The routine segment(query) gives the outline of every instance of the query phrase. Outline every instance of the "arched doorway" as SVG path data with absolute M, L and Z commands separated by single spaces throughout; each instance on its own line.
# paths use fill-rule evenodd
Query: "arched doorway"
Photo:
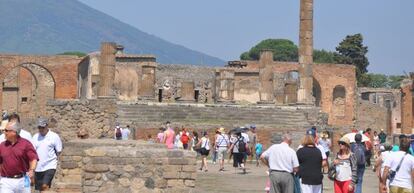
M 49 71 L 40 65 L 32 63 L 24 63 L 8 71 L 10 72 L 4 77 L 2 84 L 2 109 L 10 113 L 15 112 L 19 113 L 22 118 L 34 118 L 38 116 L 46 114 L 46 106 L 48 99 L 55 99 L 55 82 L 53 77 Z

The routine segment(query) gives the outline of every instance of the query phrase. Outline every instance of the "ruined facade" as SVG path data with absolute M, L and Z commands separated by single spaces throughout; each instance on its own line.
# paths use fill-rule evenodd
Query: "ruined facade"
M 402 115 L 401 119 L 402 127 L 402 133 L 409 134 L 413 133 L 414 125 L 414 72 L 412 72 L 409 77 L 404 80 L 403 81 L 401 85 L 402 99 Z
M 388 133 L 401 133 L 401 98 L 401 91 L 398 89 L 376 88 L 358 88 L 357 119 L 357 124 L 356 124 L 358 128 L 371 128 L 375 130 L 383 129 Z

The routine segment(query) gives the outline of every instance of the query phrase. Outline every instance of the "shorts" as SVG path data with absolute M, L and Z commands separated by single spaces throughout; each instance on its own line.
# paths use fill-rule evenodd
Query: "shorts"
M 243 163 L 244 158 L 245 154 L 243 153 L 233 153 L 233 167 L 237 167 L 241 164 Z
M 227 147 L 219 147 L 217 150 L 217 156 L 218 160 L 222 160 L 225 159 L 225 158 L 227 154 Z
M 209 151 L 211 151 L 206 149 L 207 148 L 201 148 L 200 150 L 200 154 L 203 156 L 208 156 L 209 155 Z
M 51 169 L 41 172 L 35 172 L 35 190 L 41 190 L 42 185 L 45 184 L 49 186 L 50 189 L 51 185 L 51 184 L 55 174 L 56 170 L 57 169 Z

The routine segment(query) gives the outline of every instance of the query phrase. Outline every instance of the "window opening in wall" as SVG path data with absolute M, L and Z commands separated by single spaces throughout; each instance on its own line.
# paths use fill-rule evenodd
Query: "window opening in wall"
M 163 90 L 164 89 L 159 89 L 158 96 L 158 101 L 161 102 L 162 102 L 163 95 L 162 97 L 163 94 L 162 92 Z
M 385 102 L 385 106 L 389 111 L 391 108 L 391 101 L 390 100 L 386 100 Z
M 401 123 L 396 123 L 396 128 L 401 128 Z
M 27 97 L 22 97 L 21 100 L 22 103 L 27 103 L 28 99 Z
M 195 95 L 194 96 L 195 102 L 198 102 L 200 93 L 199 90 L 195 90 Z
M 370 101 L 369 100 L 370 93 L 362 93 L 361 95 L 361 99 L 364 100 Z

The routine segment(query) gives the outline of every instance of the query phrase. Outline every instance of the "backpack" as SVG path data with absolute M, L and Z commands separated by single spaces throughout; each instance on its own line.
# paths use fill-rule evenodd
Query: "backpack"
M 246 147 L 246 143 L 244 141 L 244 137 L 242 137 L 238 139 L 238 149 L 239 153 L 243 153 L 247 151 Z
M 119 126 L 117 129 L 116 127 L 116 131 L 115 135 L 117 139 L 118 139 L 122 138 L 122 134 L 121 129 Z
M 184 144 L 188 144 L 189 138 L 189 137 L 186 132 L 183 132 L 180 138 L 181 142 Z
M 363 145 L 361 144 L 355 144 L 354 150 L 353 153 L 354 153 L 357 160 L 357 165 L 365 165 L 366 160 L 365 159 L 365 149 Z

